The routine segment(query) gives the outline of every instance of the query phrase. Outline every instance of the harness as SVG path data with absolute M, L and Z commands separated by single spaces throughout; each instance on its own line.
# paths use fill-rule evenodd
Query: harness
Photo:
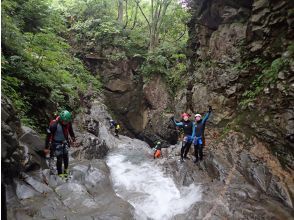
M 54 152 L 56 157 L 60 157 L 59 156 L 68 154 L 69 146 L 67 142 L 60 143 L 56 142 L 55 141 L 56 146 L 55 144 L 55 152 Z
M 49 141 L 52 142 L 59 142 L 54 140 L 56 131 L 57 131 L 58 123 L 62 128 L 63 134 L 66 140 L 68 139 L 69 129 L 69 124 L 63 125 L 59 123 L 59 119 L 61 117 L 57 117 L 57 118 L 51 121 L 50 123 L 50 127 L 54 128 L 52 130 L 52 134 L 50 129 L 48 129 L 49 134 L 50 132 Z

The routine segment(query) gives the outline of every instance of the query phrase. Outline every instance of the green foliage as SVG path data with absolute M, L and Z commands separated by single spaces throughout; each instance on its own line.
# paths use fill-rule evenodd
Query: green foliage
M 139 58 L 142 62 L 140 72 L 146 80 L 152 75 L 159 74 L 165 77 L 170 86 L 171 91 L 175 91 L 182 83 L 181 77 L 185 72 L 186 58 L 184 54 L 188 36 L 186 24 L 190 18 L 190 14 L 177 1 L 173 0 L 169 6 L 163 19 L 159 32 L 159 44 L 151 51 L 149 51 L 150 35 L 148 23 L 133 0 L 128 1 L 127 10 L 124 7 L 124 24 L 117 22 L 117 1 L 113 0 L 108 1 L 96 0 L 90 0 L 86 2 L 75 0 L 66 0 L 62 1 L 54 0 L 54 6 L 60 9 L 70 21 L 70 31 L 76 42 L 82 48 L 84 52 L 95 52 L 107 59 L 111 61 L 116 61 L 125 60 L 131 58 Z M 150 19 L 151 13 L 151 3 L 147 1 L 139 3 L 141 7 L 148 19 Z
M 138 8 L 136 2 L 132 0 L 128 1 L 128 6 L 124 0 L 124 12 L 123 23 L 117 21 L 117 0 L 89 0 L 85 1 L 75 0 L 3 0 L 2 5 L 2 52 L 1 56 L 2 70 L 2 92 L 12 100 L 23 122 L 40 126 L 40 122 L 31 119 L 40 109 L 39 104 L 43 109 L 49 102 L 57 108 L 67 108 L 78 111 L 78 102 L 80 95 L 91 89 L 96 95 L 101 87 L 100 79 L 88 73 L 81 61 L 71 55 L 71 48 L 63 37 L 67 36 L 72 43 L 78 45 L 85 53 L 93 52 L 112 62 L 134 58 L 142 62 L 140 72 L 145 79 L 157 73 L 164 76 L 169 85 L 172 93 L 184 84 L 182 78 L 186 71 L 185 45 L 188 38 L 186 24 L 189 19 L 189 13 L 176 0 L 172 1 L 162 19 L 162 24 L 157 28 L 158 36 L 155 47 L 150 52 L 150 30 L 145 18 Z M 139 3 L 149 20 L 151 15 L 151 5 L 148 0 Z
M 172 93 L 174 94 L 181 88 L 185 86 L 186 81 L 184 80 L 185 78 L 186 68 L 186 64 L 184 63 L 177 63 L 176 65 L 171 68 L 169 73 L 167 77 L 168 79 L 168 83 Z
M 79 93 L 85 93 L 90 87 L 93 91 L 95 95 L 101 87 L 99 79 L 93 76 L 86 70 L 81 61 L 73 57 L 70 52 L 70 47 L 63 38 L 59 36 L 61 30 L 64 30 L 63 18 L 60 13 L 49 7 L 49 1 L 44 0 L 40 1 L 35 0 L 23 1 L 4 0 L 2 3 L 2 25 L 4 29 L 2 36 L 2 44 L 3 50 L 1 55 L 2 73 L 1 77 L 2 83 L 2 92 L 11 99 L 22 121 L 26 124 L 32 126 L 41 126 L 43 122 L 37 121 L 35 115 L 43 106 L 37 106 L 54 103 L 52 107 L 57 106 L 74 110 L 78 108 Z
M 243 108 L 244 107 L 248 106 L 248 104 L 255 101 L 257 96 L 261 93 L 260 92 L 264 90 L 269 84 L 274 83 L 277 81 L 279 72 L 288 67 L 290 61 L 284 58 L 280 57 L 272 61 L 273 62 L 269 65 L 268 66 L 268 62 L 261 60 L 263 59 L 257 58 L 252 61 L 252 64 L 256 65 L 260 68 L 262 69 L 261 73 L 257 75 L 251 84 L 250 89 L 245 91 L 242 95 L 243 98 L 240 104 Z
M 168 43 L 165 43 L 158 47 L 153 53 L 149 53 L 145 56 L 145 60 L 141 66 L 140 72 L 143 74 L 144 78 L 148 80 L 152 75 L 156 75 L 158 74 L 163 76 L 166 80 L 168 84 L 171 93 L 174 94 L 180 87 L 184 86 L 185 80 L 182 79 L 186 73 L 186 55 L 182 53 L 177 53 L 177 48 Z
M 153 74 L 159 74 L 163 75 L 167 74 L 167 68 L 169 64 L 169 63 L 168 59 L 164 56 L 160 54 L 148 54 L 145 61 L 141 67 L 141 71 L 143 75 L 143 76 L 147 77 L 147 78 Z

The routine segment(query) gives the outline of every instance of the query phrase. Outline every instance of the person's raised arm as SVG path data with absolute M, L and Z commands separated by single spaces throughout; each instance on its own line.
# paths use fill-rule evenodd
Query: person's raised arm
M 183 126 L 183 123 L 181 122 L 177 122 L 174 118 L 174 116 L 172 116 L 171 119 L 173 123 L 177 126 Z
M 209 110 L 208 111 L 203 119 L 203 123 L 207 123 L 206 122 L 208 119 L 212 111 L 212 107 L 210 106 L 209 105 Z

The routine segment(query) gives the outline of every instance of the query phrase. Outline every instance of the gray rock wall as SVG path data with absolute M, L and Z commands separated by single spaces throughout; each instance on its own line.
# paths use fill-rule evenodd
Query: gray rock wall
M 291 48 L 293 44 L 293 12 L 293 1 L 260 0 L 254 1 L 249 0 L 239 1 L 224 0 L 220 1 L 211 0 L 207 1 L 195 0 L 191 3 L 192 18 L 189 24 L 189 31 L 188 54 L 190 61 L 189 72 L 190 82 L 193 86 L 192 90 L 188 89 L 179 92 L 176 98 L 176 103 L 180 103 L 176 109 L 179 114 L 183 106 L 187 106 L 187 101 L 184 100 L 188 92 L 192 91 L 191 108 L 187 111 L 204 113 L 207 109 L 207 105 L 212 105 L 215 110 L 210 121 L 216 125 L 223 125 L 234 119 L 244 133 L 256 136 L 267 143 L 273 154 L 277 155 L 283 165 L 293 168 L 294 149 L 293 110 L 294 103 L 293 96 L 293 52 Z M 278 64 L 283 66 L 282 62 L 286 62 L 284 68 L 277 68 Z

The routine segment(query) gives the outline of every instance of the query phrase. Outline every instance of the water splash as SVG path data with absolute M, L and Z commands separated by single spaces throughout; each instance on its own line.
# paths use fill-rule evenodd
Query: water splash
M 136 211 L 135 215 L 137 219 L 169 219 L 178 214 L 185 213 L 191 206 L 193 204 L 201 199 L 200 187 L 193 184 L 187 187 L 177 188 L 172 178 L 166 176 L 158 165 L 155 164 L 154 161 L 149 158 L 143 153 L 139 151 L 132 151 L 128 150 L 123 152 L 122 151 L 110 154 L 108 158 L 107 163 L 111 170 L 111 174 L 115 189 L 117 194 L 125 200 L 126 200 L 134 206 Z

